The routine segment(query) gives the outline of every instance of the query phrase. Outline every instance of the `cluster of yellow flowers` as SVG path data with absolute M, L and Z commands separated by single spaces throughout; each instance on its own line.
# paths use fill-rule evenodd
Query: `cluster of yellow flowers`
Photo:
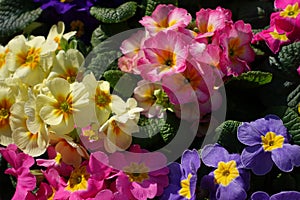
M 40 36 L 33 36 L 26 38 L 22 35 L 16 36 L 4 47 L 0 45 L 0 144 L 6 146 L 12 143 L 16 144 L 22 151 L 32 156 L 38 156 L 44 153 L 51 142 L 52 139 L 62 138 L 69 142 L 72 146 L 76 145 L 68 134 L 76 128 L 83 128 L 91 125 L 92 130 L 85 132 L 93 139 L 103 139 L 105 149 L 109 152 L 113 152 L 117 150 L 124 150 L 130 146 L 132 138 L 131 134 L 138 131 L 137 123 L 142 109 L 138 107 L 135 99 L 129 98 L 126 103 L 119 96 L 110 94 L 110 87 L 109 82 L 96 80 L 93 74 L 89 74 L 84 77 L 82 81 L 75 80 L 80 68 L 84 61 L 84 56 L 76 49 L 69 49 L 65 51 L 61 47 L 61 41 L 67 41 L 77 32 L 71 32 L 64 34 L 64 24 L 60 21 L 57 25 L 53 25 L 49 32 L 47 38 Z

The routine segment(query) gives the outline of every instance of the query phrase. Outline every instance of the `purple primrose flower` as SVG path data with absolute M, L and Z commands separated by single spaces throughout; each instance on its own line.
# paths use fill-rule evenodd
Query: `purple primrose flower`
M 267 193 L 259 191 L 254 193 L 253 193 L 251 197 L 251 200 L 300 200 L 300 192 L 292 191 L 285 191 L 275 194 L 270 197 Z
M 286 128 L 283 124 L 282 120 L 277 116 L 273 115 L 269 115 L 265 117 L 249 123 L 245 122 L 240 125 L 238 129 L 238 137 L 239 141 L 247 146 L 243 151 L 241 155 L 241 159 L 246 168 L 252 169 L 253 173 L 257 175 L 263 175 L 267 173 L 272 170 L 273 162 L 281 170 L 285 172 L 291 172 L 294 166 L 300 166 L 300 146 L 294 145 L 289 144 L 290 136 Z

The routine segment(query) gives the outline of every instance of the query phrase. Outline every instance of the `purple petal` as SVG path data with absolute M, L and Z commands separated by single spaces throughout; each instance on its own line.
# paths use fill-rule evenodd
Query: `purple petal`
M 246 147 L 243 151 L 241 155 L 241 159 L 246 168 L 252 169 L 253 173 L 257 175 L 263 175 L 271 171 L 273 164 L 273 162 L 271 158 L 271 154 L 269 152 L 265 152 L 260 145 L 255 145 L 257 146 L 250 147 Z
M 201 153 L 202 160 L 205 165 L 211 167 L 217 168 L 219 162 L 221 161 L 225 161 L 225 162 L 229 161 L 228 159 L 229 155 L 228 151 L 224 148 L 218 144 L 213 144 L 215 145 L 209 144 L 204 147 Z
M 240 142 L 244 144 L 249 146 L 253 146 L 261 143 L 261 136 L 263 135 L 256 126 L 259 123 L 250 122 L 252 123 L 245 122 L 243 124 L 238 127 L 238 131 L 237 136 Z
M 169 183 L 171 184 L 180 186 L 180 182 L 183 174 L 182 175 L 182 170 L 180 164 L 173 162 L 175 163 L 171 163 L 168 167 L 169 167 Z
M 200 187 L 201 188 L 205 190 L 208 190 L 210 194 L 210 198 L 211 200 L 215 199 L 215 194 L 218 187 L 218 186 L 219 185 L 215 184 L 213 172 L 212 171 L 209 175 L 205 175 L 201 180 Z
M 195 150 L 188 150 L 184 151 L 184 152 L 181 159 L 181 165 L 185 171 L 187 177 L 188 173 L 196 174 L 198 169 L 200 166 L 200 157 L 197 151 L 197 150 L 193 149 Z
M 268 194 L 267 193 L 258 191 L 258 192 L 253 193 L 251 196 L 251 200 L 269 200 L 270 198 Z
M 300 146 L 296 145 L 286 144 L 284 144 L 282 148 L 279 148 L 272 151 L 271 154 L 272 159 L 277 167 L 281 170 L 285 172 L 288 172 L 292 171 L 294 166 L 299 166 L 300 164 Z
M 283 191 L 285 192 L 281 192 L 277 194 L 271 196 L 270 200 L 299 200 L 300 198 L 300 192 L 292 191 Z
M 220 185 L 218 189 L 217 190 L 216 194 L 216 198 L 222 200 L 244 200 L 247 198 L 247 194 L 245 191 L 237 182 L 233 181 L 226 187 L 224 187 Z

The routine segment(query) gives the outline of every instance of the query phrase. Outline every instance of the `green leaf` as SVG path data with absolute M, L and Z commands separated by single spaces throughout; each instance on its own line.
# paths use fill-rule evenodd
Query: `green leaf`
M 283 117 L 282 116 L 282 120 L 284 124 L 288 130 L 289 133 L 291 134 L 293 143 L 300 145 L 300 117 L 295 111 L 288 107 Z
M 153 11 L 154 11 L 157 6 L 157 5 L 162 4 L 172 4 L 176 6 L 178 6 L 178 0 L 147 0 L 146 10 L 145 15 L 151 15 Z
M 0 2 L 0 38 L 4 38 L 15 34 L 20 31 L 21 31 L 32 22 L 36 20 L 40 15 L 42 13 L 42 9 L 38 8 L 37 9 L 37 4 L 31 1 L 15 0 L 14 1 L 8 0 L 4 0 Z
M 246 88 L 252 88 L 267 84 L 271 82 L 272 80 L 272 73 L 259 71 L 251 71 L 243 73 L 242 74 L 236 77 L 232 77 L 227 83 L 227 84 L 231 84 L 239 87 Z
M 296 70 L 299 66 L 300 60 L 300 42 L 295 42 L 288 45 L 282 47 L 277 57 L 270 57 L 269 60 L 271 65 L 279 70 L 284 73 L 284 75 L 288 77 L 290 79 L 297 80 L 295 81 L 299 80 L 299 77 Z
M 298 85 L 298 87 L 293 91 L 289 94 L 287 98 L 288 106 L 293 108 L 298 107 L 298 106 L 300 103 L 300 85 Z
M 218 138 L 217 143 L 218 143 L 228 150 L 231 153 L 241 153 L 244 147 L 245 146 L 241 143 L 240 142 L 237 137 L 237 130 L 238 128 L 241 124 L 241 122 L 230 120 L 224 122 L 219 126 L 217 127 L 215 131 Z
M 93 47 L 97 46 L 98 45 L 103 41 L 107 39 L 108 37 L 104 31 L 102 30 L 101 25 L 93 31 L 91 39 L 91 43 Z
M 91 7 L 90 11 L 91 15 L 95 17 L 98 20 L 104 23 L 119 23 L 125 21 L 130 18 L 134 16 L 137 8 L 137 3 L 132 1 L 130 1 L 123 4 L 116 8 L 112 8 L 96 7 Z

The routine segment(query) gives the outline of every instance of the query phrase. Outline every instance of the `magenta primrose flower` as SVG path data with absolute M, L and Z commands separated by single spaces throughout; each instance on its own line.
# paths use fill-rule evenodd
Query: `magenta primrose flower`
M 181 164 L 177 163 L 176 162 L 172 163 L 168 166 L 170 170 L 169 177 L 169 186 L 165 189 L 163 195 L 159 198 L 162 200 L 176 199 L 177 200 L 192 200 L 196 199 L 196 195 L 195 194 L 196 190 L 197 176 L 197 170 L 199 169 L 200 165 L 200 157 L 196 149 L 192 150 L 188 150 L 184 151 L 181 160 Z
M 169 182 L 168 177 L 169 169 L 165 167 L 167 162 L 166 157 L 162 154 L 158 152 L 149 152 L 145 150 L 141 149 L 139 145 L 133 145 L 128 152 L 116 152 L 109 156 L 111 166 L 121 171 L 117 175 L 116 183 L 116 187 L 119 192 L 126 195 L 128 200 L 136 199 L 139 200 L 145 200 L 149 199 L 162 195 L 164 188 L 168 186 Z
M 250 173 L 246 170 L 241 162 L 240 155 L 238 154 L 229 154 L 227 150 L 218 144 L 212 145 L 206 145 L 203 149 L 201 154 L 202 160 L 205 165 L 209 167 L 213 167 L 215 169 L 207 175 L 202 178 L 200 187 L 210 192 L 210 200 L 244 200 L 248 197 L 246 192 L 249 188 L 250 177 Z
M 270 172 L 274 163 L 281 171 L 288 172 L 292 171 L 294 166 L 300 166 L 300 146 L 296 145 L 289 144 L 290 136 L 286 128 L 283 124 L 282 120 L 278 116 L 272 115 L 268 115 L 265 117 L 252 122 L 245 122 L 240 125 L 238 129 L 238 134 L 237 134 L 239 141 L 247 146 L 243 151 L 241 155 L 241 159 L 246 168 L 248 168 L 252 170 L 254 174 L 259 175 L 263 175 Z M 263 163 L 261 162 L 263 159 Z
M 24 153 L 20 152 L 18 152 L 18 147 L 14 144 L 10 144 L 5 148 L 0 148 L 0 153 L 5 160 L 9 163 L 11 167 L 5 170 L 5 173 L 13 176 L 17 178 L 17 183 L 15 193 L 13 197 L 12 196 L 12 200 L 17 200 L 24 199 L 25 196 L 31 191 L 35 189 L 36 185 L 36 179 L 34 175 L 30 173 L 30 168 L 34 163 L 34 159 L 30 156 Z
M 300 200 L 300 192 L 292 191 L 283 191 L 279 193 L 272 195 L 271 197 L 265 192 L 258 191 L 258 192 L 253 193 L 251 196 L 251 200 Z

